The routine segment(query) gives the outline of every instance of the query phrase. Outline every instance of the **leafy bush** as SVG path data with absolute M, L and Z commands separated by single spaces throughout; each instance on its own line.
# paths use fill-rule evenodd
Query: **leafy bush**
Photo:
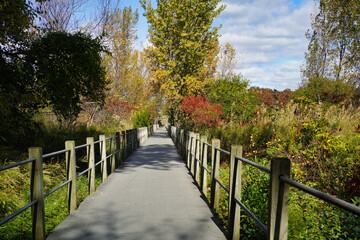
M 256 110 L 258 103 L 258 96 L 257 92 L 248 89 L 249 85 L 249 80 L 244 79 L 241 75 L 235 75 L 231 77 L 220 78 L 206 88 L 207 92 L 206 96 L 211 103 L 219 104 L 224 118 L 229 121 L 251 121 L 254 117 L 253 115 Z
M 146 127 L 150 127 L 151 123 L 152 125 L 153 120 L 151 116 L 150 112 L 148 108 L 147 108 L 133 112 L 133 128 Z
M 184 113 L 185 115 L 182 120 L 182 123 L 186 129 L 193 128 L 197 132 L 205 132 L 209 128 L 213 128 L 219 125 L 220 120 L 220 116 L 223 114 L 220 109 L 220 104 L 213 105 L 202 96 L 189 96 L 182 99 L 180 108 Z M 188 126 L 185 125 L 188 124 Z
M 242 195 L 242 202 L 263 224 L 267 225 L 268 217 L 268 203 L 269 195 L 270 179 L 270 175 L 259 170 L 251 166 L 244 164 L 243 169 L 243 174 L 242 176 L 243 180 L 241 197 Z M 243 211 L 241 211 L 241 233 L 242 239 L 265 239 L 266 235 L 252 219 Z M 258 160 L 256 157 L 251 159 L 251 160 L 260 164 L 264 166 L 269 167 L 269 161 L 265 159 Z

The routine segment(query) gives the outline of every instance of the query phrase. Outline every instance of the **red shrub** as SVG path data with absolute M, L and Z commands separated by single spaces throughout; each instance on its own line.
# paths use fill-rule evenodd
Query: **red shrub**
M 202 96 L 188 96 L 184 98 L 183 97 L 181 107 L 179 108 L 183 111 L 187 117 L 187 121 L 191 122 L 196 130 L 200 130 L 209 127 L 217 127 L 221 120 L 220 116 L 224 114 L 222 112 L 220 109 L 220 104 L 213 105 Z

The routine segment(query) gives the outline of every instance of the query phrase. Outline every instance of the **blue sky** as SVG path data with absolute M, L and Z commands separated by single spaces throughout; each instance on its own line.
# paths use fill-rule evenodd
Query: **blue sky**
M 214 25 L 222 24 L 220 42 L 222 44 L 231 43 L 235 49 L 237 54 L 237 62 L 235 72 L 241 74 L 246 78 L 250 80 L 250 85 L 281 90 L 288 88 L 295 90 L 301 81 L 300 68 L 304 61 L 304 54 L 307 48 L 308 41 L 305 37 L 305 33 L 310 27 L 310 16 L 315 10 L 314 0 L 224 0 L 220 3 L 228 6 L 216 20 Z M 143 44 L 147 44 L 147 24 L 138 0 L 121 0 L 119 7 L 131 6 L 139 11 L 138 34 L 139 38 L 137 44 L 139 48 Z
M 222 24 L 220 43 L 230 42 L 235 48 L 237 53 L 237 59 L 236 72 L 242 74 L 250 80 L 251 85 L 270 88 L 274 88 L 278 90 L 289 88 L 293 90 L 297 88 L 301 80 L 300 68 L 304 61 L 304 54 L 307 49 L 308 40 L 305 37 L 305 33 L 310 27 L 311 20 L 310 16 L 315 10 L 313 0 L 259 0 L 245 1 L 228 0 L 223 2 L 227 7 L 217 21 Z

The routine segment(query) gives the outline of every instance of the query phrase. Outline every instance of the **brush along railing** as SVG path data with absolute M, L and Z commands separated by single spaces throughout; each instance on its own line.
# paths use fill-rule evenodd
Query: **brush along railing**
M 260 229 L 267 235 L 267 239 L 287 239 L 288 223 L 289 185 L 301 190 L 329 203 L 356 215 L 360 216 L 360 208 L 352 204 L 297 182 L 289 178 L 291 161 L 287 158 L 275 158 L 271 160 L 271 167 L 270 169 L 242 157 L 242 146 L 238 145 L 232 145 L 230 152 L 220 148 L 220 140 L 214 138 L 209 145 L 206 137 L 171 126 L 168 126 L 168 132 L 176 146 L 179 152 L 183 156 L 187 166 L 194 178 L 201 188 L 204 195 L 207 196 L 207 174 L 211 175 L 210 199 L 211 207 L 217 212 L 219 205 L 219 185 L 229 194 L 229 229 L 228 234 L 230 239 L 240 239 L 240 209 L 243 209 L 246 214 L 251 217 Z M 267 226 L 256 217 L 241 201 L 241 184 L 242 164 L 247 164 L 260 170 L 270 175 L 270 183 L 268 221 Z M 219 180 L 220 154 L 224 154 L 229 157 L 230 155 L 229 189 Z M 211 172 L 207 167 L 207 147 L 211 147 Z
M 68 185 L 68 204 L 70 213 L 77 209 L 77 179 L 88 172 L 88 190 L 91 195 L 95 190 L 95 167 L 101 164 L 102 181 L 106 180 L 108 176 L 107 171 L 107 167 L 108 159 L 110 159 L 110 169 L 111 173 L 138 147 L 150 136 L 146 127 L 145 128 L 133 129 L 115 133 L 106 138 L 105 135 L 100 135 L 98 141 L 94 141 L 93 137 L 86 138 L 86 144 L 75 146 L 75 141 L 65 141 L 65 149 L 42 155 L 42 148 L 38 147 L 29 148 L 29 159 L 15 163 L 0 167 L 0 172 L 29 163 L 31 164 L 30 171 L 30 180 L 31 198 L 30 203 L 21 208 L 0 221 L 0 226 L 6 223 L 20 214 L 32 206 L 32 239 L 41 240 L 45 239 L 45 212 L 44 199 L 63 187 Z M 43 163 L 44 159 L 61 155 L 65 154 L 67 170 L 67 180 L 58 186 L 44 194 Z M 86 148 L 86 154 L 88 162 L 88 167 L 77 175 L 76 170 L 76 150 Z M 95 154 L 95 145 L 99 143 L 100 160 L 96 163 Z M 109 141 L 109 146 L 110 150 L 108 156 L 107 153 L 106 141 Z M 158 128 L 153 126 L 152 130 Z

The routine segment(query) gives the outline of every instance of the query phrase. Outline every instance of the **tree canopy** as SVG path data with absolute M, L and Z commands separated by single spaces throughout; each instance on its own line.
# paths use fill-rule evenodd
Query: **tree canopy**
M 155 86 L 172 99 L 181 96 L 196 94 L 202 91 L 202 88 L 206 83 L 209 78 L 209 72 L 204 70 L 208 56 L 216 57 L 211 52 L 218 47 L 218 31 L 219 27 L 212 27 L 214 18 L 216 18 L 224 8 L 224 6 L 217 7 L 220 0 L 210 0 L 206 1 L 194 0 L 161 0 L 157 1 L 157 7 L 153 8 L 150 1 L 142 0 L 141 4 L 145 11 L 145 15 L 149 24 L 149 36 L 150 46 L 145 50 L 151 60 Z
M 45 102 L 49 102 L 59 119 L 63 118 L 66 119 L 76 118 L 81 110 L 81 99 L 86 97 L 87 101 L 100 102 L 105 99 L 105 95 L 104 91 L 107 83 L 105 79 L 105 71 L 101 63 L 101 55 L 105 50 L 98 39 L 93 39 L 88 35 L 77 33 L 73 34 L 62 32 L 55 32 L 47 34 L 43 37 L 36 40 L 32 43 L 30 50 L 27 55 L 26 60 L 30 65 L 34 76 L 36 80 L 36 92 Z
M 360 14 L 360 0 L 320 0 L 318 13 L 312 18 L 312 31 L 308 31 L 306 35 L 309 40 L 308 51 L 305 55 L 306 63 L 303 69 L 303 74 L 305 78 L 315 77 L 316 78 L 322 78 L 327 77 L 331 79 L 337 79 L 341 78 L 351 81 L 359 81 L 360 63 L 360 38 L 359 34 L 360 30 L 359 18 Z

